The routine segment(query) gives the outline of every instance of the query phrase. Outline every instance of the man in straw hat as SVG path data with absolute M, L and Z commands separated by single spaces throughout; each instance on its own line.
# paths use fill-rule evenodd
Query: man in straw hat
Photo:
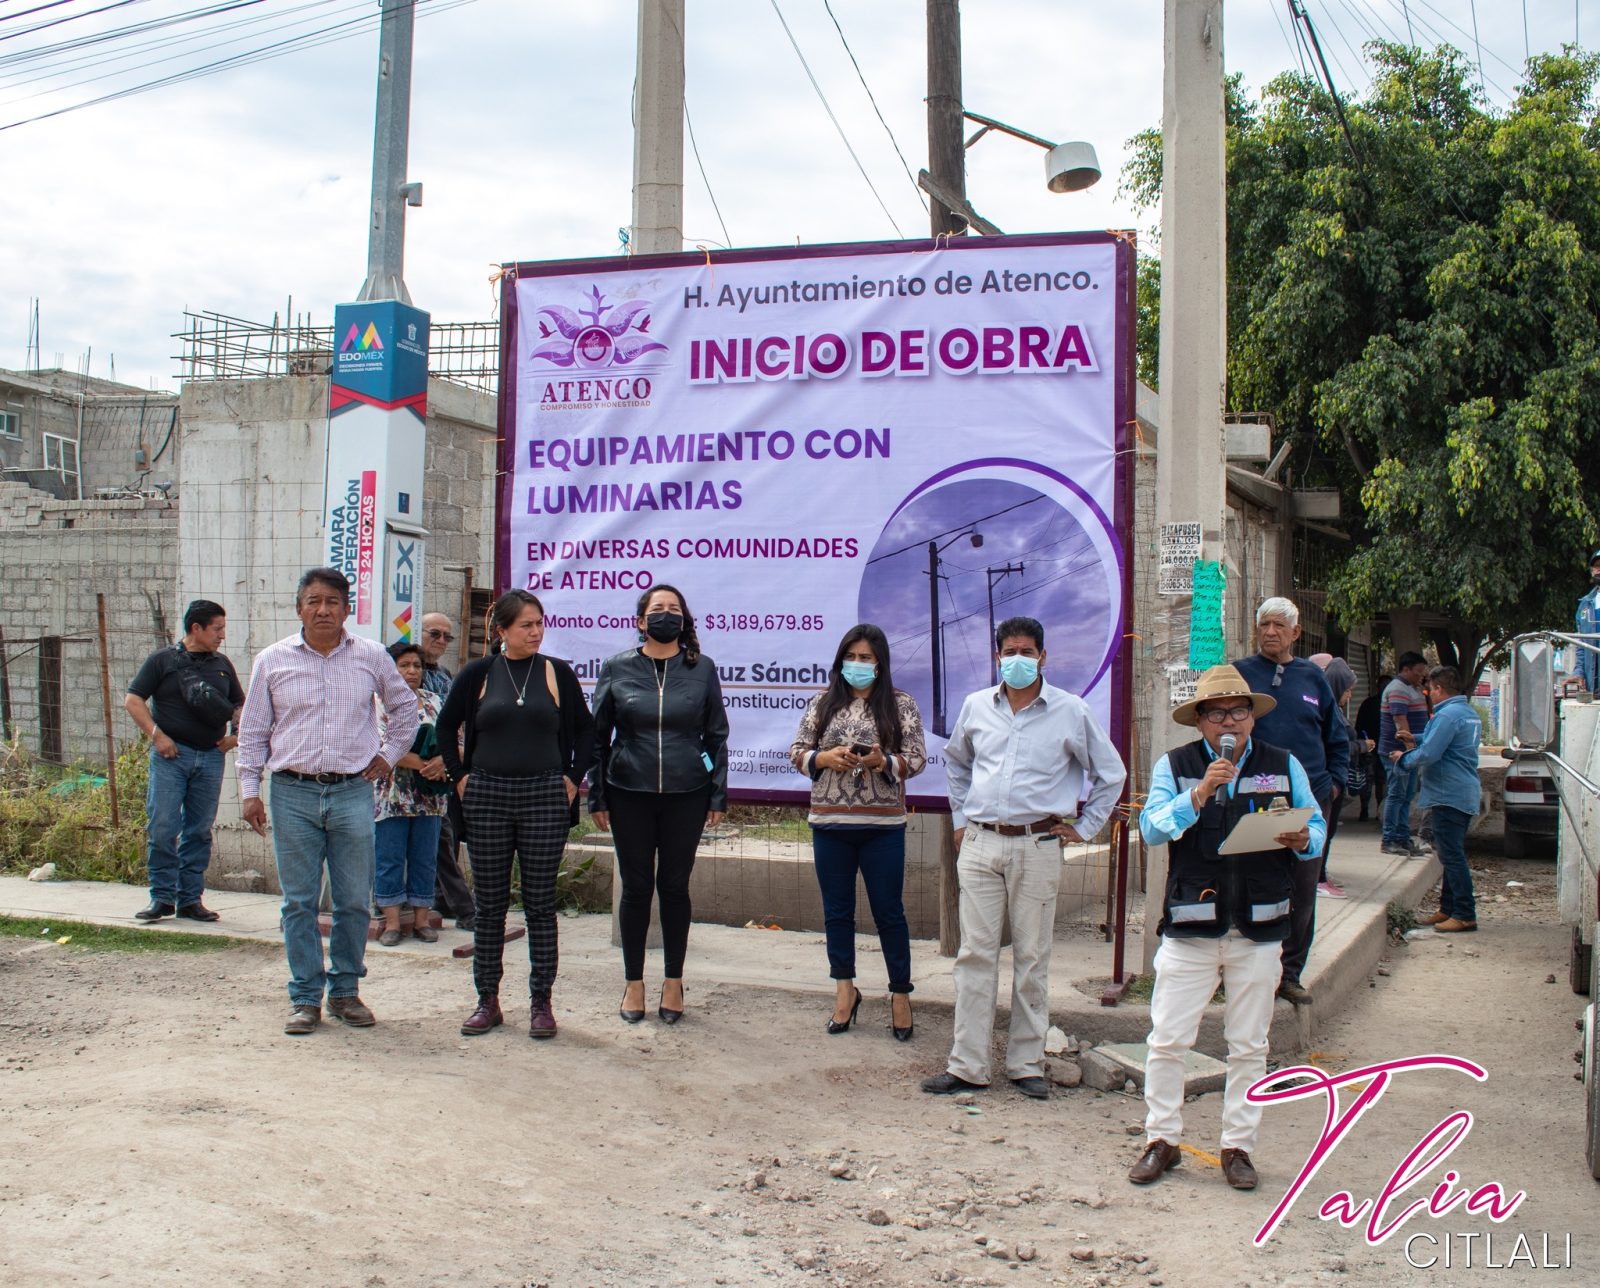
M 1235 667 L 1223 664 L 1203 673 L 1195 698 L 1174 708 L 1173 720 L 1199 729 L 1201 737 L 1168 753 L 1156 764 L 1139 826 L 1148 845 L 1169 844 L 1169 867 L 1155 968 L 1145 1088 L 1147 1145 L 1128 1175 L 1133 1184 L 1150 1184 L 1179 1161 L 1185 1056 L 1194 1043 L 1205 1008 L 1221 980 L 1227 990 L 1224 1023 L 1229 1055 L 1223 1106 L 1222 1171 L 1233 1188 L 1253 1189 L 1258 1181 L 1250 1159 L 1263 1110 L 1247 1100 L 1247 1089 L 1265 1074 L 1269 1030 L 1281 967 L 1280 944 L 1289 931 L 1292 879 L 1296 864 L 1319 862 L 1326 828 L 1305 770 L 1291 753 L 1251 738 L 1256 720 L 1276 706 L 1273 697 L 1253 692 Z M 1270 807 L 1277 797 L 1313 811 L 1307 824 L 1275 836 L 1276 847 L 1257 852 L 1221 856 L 1219 847 L 1243 816 Z

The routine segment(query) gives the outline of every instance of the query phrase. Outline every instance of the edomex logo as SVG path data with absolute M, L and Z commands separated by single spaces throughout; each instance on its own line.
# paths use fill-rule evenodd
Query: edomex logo
M 640 301 L 611 305 L 597 287 L 591 287 L 587 297 L 592 307 L 571 309 L 557 305 L 543 305 L 536 310 L 539 332 L 529 351 L 529 358 L 571 371 L 570 378 L 544 380 L 538 401 L 541 408 L 605 405 L 647 405 L 652 391 L 651 381 L 643 372 L 660 364 L 638 362 L 645 354 L 666 353 L 669 347 L 647 334 L 651 323 L 648 303 Z
M 340 349 L 340 353 L 347 353 L 358 347 L 362 352 L 373 350 L 381 351 L 384 347 L 374 321 L 369 321 L 364 332 L 360 330 L 359 323 L 352 323 Z

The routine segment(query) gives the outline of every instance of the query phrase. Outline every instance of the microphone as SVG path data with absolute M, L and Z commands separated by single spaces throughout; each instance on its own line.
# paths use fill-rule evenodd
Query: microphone
M 1219 740 L 1219 755 L 1233 764 L 1237 741 L 1236 734 L 1226 733 Z

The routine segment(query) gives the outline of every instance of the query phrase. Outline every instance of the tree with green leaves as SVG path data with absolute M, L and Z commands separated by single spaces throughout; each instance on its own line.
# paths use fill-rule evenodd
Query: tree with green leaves
M 1600 58 L 1571 49 L 1530 60 L 1514 101 L 1503 110 L 1489 109 L 1462 55 L 1379 43 L 1368 47 L 1379 72 L 1366 96 L 1344 107 L 1348 136 L 1325 89 L 1297 72 L 1277 77 L 1253 106 L 1233 78 L 1227 94 L 1229 408 L 1271 412 L 1293 441 L 1299 482 L 1341 488 L 1354 540 L 1331 586 L 1331 608 L 1346 621 L 1422 608 L 1448 621 L 1433 637 L 1441 656 L 1476 675 L 1502 641 L 1521 630 L 1569 627 L 1588 555 L 1600 537 L 1600 136 L 1594 101 Z M 1123 187 L 1142 208 L 1153 208 L 1160 196 L 1161 138 L 1155 129 L 1138 135 Z M 1154 372 L 1154 328 L 1144 325 L 1140 370 Z

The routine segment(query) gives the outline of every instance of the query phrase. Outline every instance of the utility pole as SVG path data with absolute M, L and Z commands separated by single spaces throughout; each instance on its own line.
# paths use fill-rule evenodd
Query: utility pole
M 991 684 L 999 684 L 998 664 L 995 653 L 995 637 L 997 625 L 995 615 L 994 586 L 1013 573 L 1020 575 L 1025 573 L 1025 564 L 1020 562 L 1015 564 L 1008 563 L 999 567 L 990 567 L 986 569 L 988 598 L 988 616 L 991 671 Z
M 1226 363 L 1226 237 L 1223 0 L 1164 0 L 1164 75 L 1159 410 L 1156 523 L 1199 522 L 1203 559 L 1224 561 L 1226 486 L 1223 424 Z M 1151 763 L 1184 740 L 1169 716 L 1167 668 L 1188 666 L 1188 595 L 1165 597 L 1163 618 L 1186 625 L 1154 632 L 1156 690 L 1149 753 Z M 1161 901 L 1167 874 L 1166 847 L 1157 847 L 1147 866 L 1147 900 Z M 1156 916 L 1146 915 L 1143 968 L 1149 972 L 1159 940 Z
M 394 300 L 410 305 L 411 299 L 403 281 L 405 206 L 421 206 L 422 187 L 406 180 L 415 0 L 379 0 L 383 5 L 380 32 L 380 59 L 374 139 L 372 193 L 367 276 L 357 297 L 357 301 Z
M 629 244 L 636 254 L 673 253 L 683 250 L 683 132 L 685 81 L 684 30 L 685 0 L 639 0 L 638 11 L 632 225 Z
M 930 176 L 939 190 L 964 200 L 965 192 L 960 13 L 958 0 L 926 0 L 928 152 Z M 965 235 L 967 221 L 935 196 L 930 201 L 931 234 L 936 238 L 944 234 Z

